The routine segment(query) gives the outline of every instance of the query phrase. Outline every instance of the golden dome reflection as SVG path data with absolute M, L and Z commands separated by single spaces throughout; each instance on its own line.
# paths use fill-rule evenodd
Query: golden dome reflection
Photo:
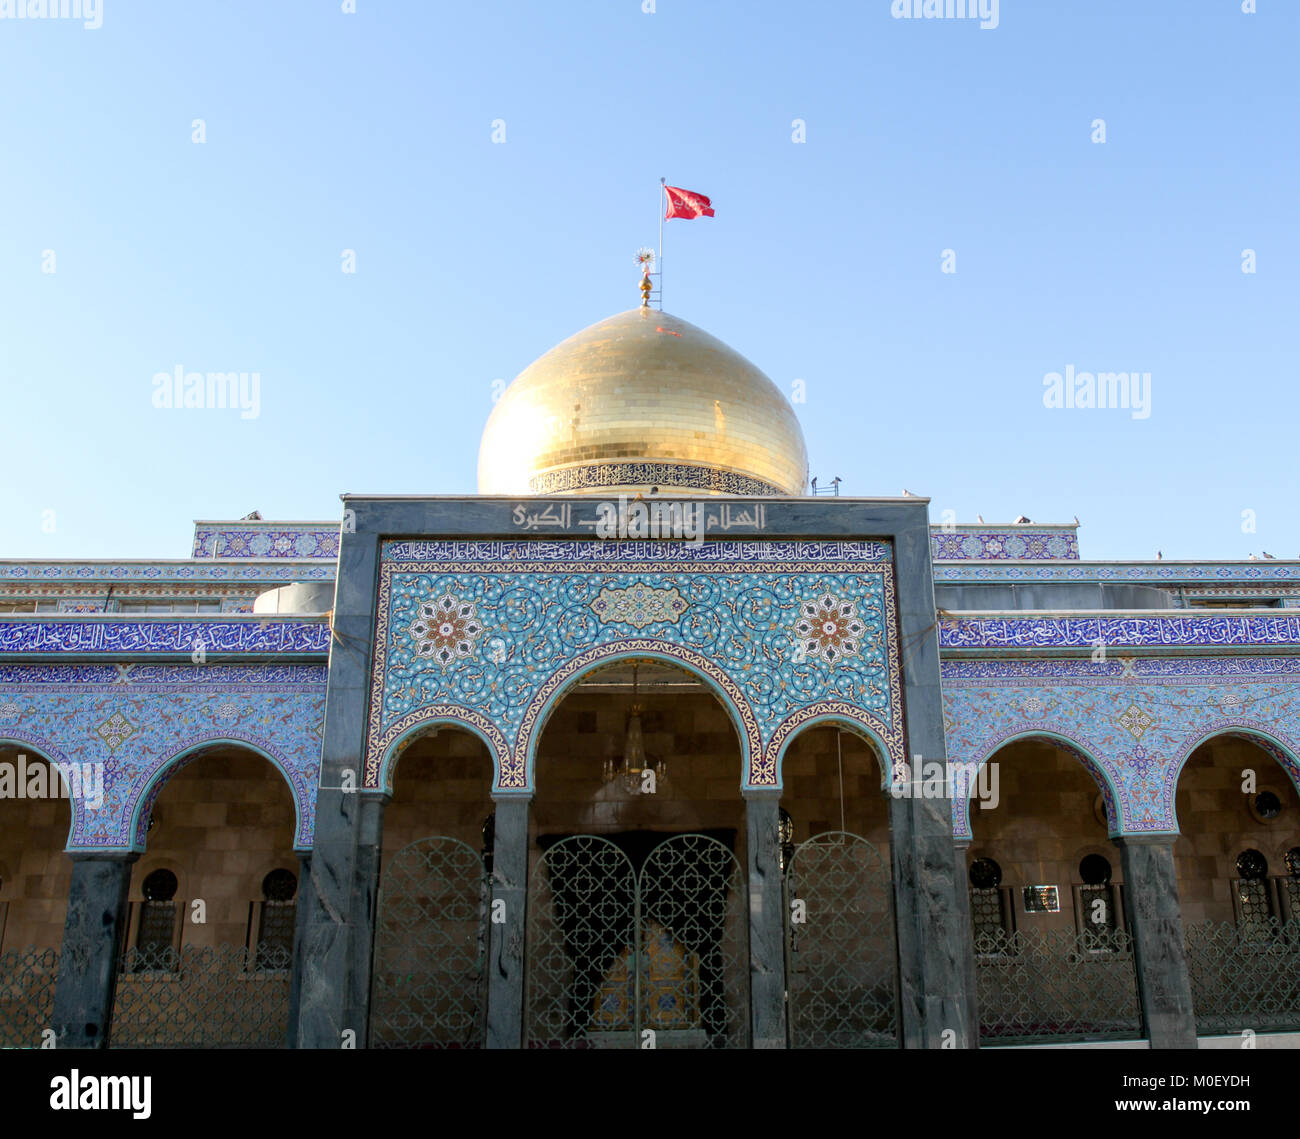
M 806 489 L 807 463 L 804 439 L 792 406 L 770 379 L 727 345 L 688 322 L 652 308 L 636 308 L 601 321 L 560 343 L 523 371 L 498 400 L 480 442 L 478 493 L 506 495 L 640 492 L 657 486 L 660 491 L 690 494 L 802 495 Z

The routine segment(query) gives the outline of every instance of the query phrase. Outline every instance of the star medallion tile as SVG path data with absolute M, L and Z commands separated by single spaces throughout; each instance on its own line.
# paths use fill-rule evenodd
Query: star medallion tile
M 106 720 L 97 726 L 96 733 L 105 741 L 111 753 L 134 734 L 136 730 L 135 726 L 129 722 L 121 712 L 115 712 Z
M 1137 739 L 1138 739 L 1157 722 L 1155 718 L 1134 703 L 1117 718 L 1119 723 Z

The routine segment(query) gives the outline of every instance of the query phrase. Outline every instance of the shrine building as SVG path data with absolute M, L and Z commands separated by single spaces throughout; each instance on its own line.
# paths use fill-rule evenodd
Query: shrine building
M 530 1048 L 962 1048 L 1062 1044 L 1173 1048 L 1300 1044 L 1300 560 L 1087 561 L 1074 523 L 931 524 L 928 499 L 820 493 L 795 408 L 759 368 L 699 327 L 644 304 L 579 331 L 528 366 L 498 400 L 482 434 L 476 496 L 346 494 L 331 521 L 198 521 L 188 558 L 0 564 L 0 1045 L 73 1047 Z

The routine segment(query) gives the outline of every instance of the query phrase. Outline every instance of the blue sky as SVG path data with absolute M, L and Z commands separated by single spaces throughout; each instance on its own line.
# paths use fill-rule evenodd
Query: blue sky
M 1170 2 L 1002 0 L 995 30 L 968 20 L 894 20 L 889 0 L 787 4 L 748 0 L 594 0 L 443 2 L 296 0 L 202 4 L 103 0 L 102 24 L 0 19 L 0 362 L 7 457 L 0 483 L 0 555 L 12 557 L 184 557 L 193 518 L 338 518 L 340 492 L 473 494 L 478 443 L 497 379 L 510 379 L 561 338 L 637 302 L 635 249 L 656 242 L 658 178 L 713 196 L 716 218 L 667 224 L 665 308 L 728 341 L 786 389 L 803 378 L 808 401 L 798 406 L 814 473 L 858 495 L 922 493 L 960 520 L 1082 521 L 1081 550 L 1091 558 L 1293 556 L 1300 552 L 1296 465 L 1299 226 L 1297 219 L 1300 5 L 1288 0 Z M 1043 407 L 1043 376 L 1065 370 L 1150 372 L 1152 413 Z M 153 375 L 176 369 L 259 373 L 260 412 L 155 408 Z M 342 250 L 356 250 L 356 274 L 341 273 Z M 1106 120 L 1107 142 L 1090 141 L 1094 118 Z M 1246 248 L 1256 250 L 1258 272 L 1240 271 Z M 956 252 L 956 274 L 941 273 L 943 250 Z M 206 143 L 192 143 L 192 120 L 205 120 Z M 793 120 L 805 120 L 806 143 L 792 143 Z

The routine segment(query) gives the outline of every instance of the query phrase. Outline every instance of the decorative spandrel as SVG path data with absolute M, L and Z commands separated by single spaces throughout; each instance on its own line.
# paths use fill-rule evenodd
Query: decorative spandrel
M 529 787 L 529 759 L 550 708 L 574 678 L 605 660 L 642 653 L 679 664 L 705 679 L 724 704 L 744 741 L 750 785 L 775 785 L 779 750 L 798 727 L 820 714 L 857 720 L 880 740 L 896 764 L 904 758 L 892 551 L 887 542 L 645 542 L 610 540 L 453 542 L 431 541 L 385 542 L 379 589 L 377 638 L 365 786 L 380 786 L 387 775 L 383 762 L 394 742 L 422 722 L 437 719 L 461 723 L 480 734 L 494 752 L 500 789 Z

